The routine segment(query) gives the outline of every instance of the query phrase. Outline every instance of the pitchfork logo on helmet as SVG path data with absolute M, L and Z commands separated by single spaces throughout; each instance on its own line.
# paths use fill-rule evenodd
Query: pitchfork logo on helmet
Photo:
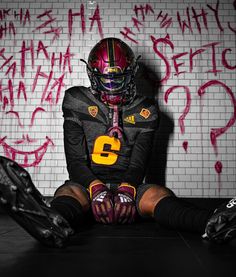
M 135 95 L 135 90 L 134 77 L 137 70 L 137 61 L 139 57 L 136 59 L 133 52 L 129 46 L 121 40 L 116 38 L 104 38 L 94 46 L 89 55 L 87 65 L 87 70 L 91 85 L 92 90 L 99 94 L 102 101 L 107 104 L 115 105 L 126 104 L 129 102 L 131 102 Z

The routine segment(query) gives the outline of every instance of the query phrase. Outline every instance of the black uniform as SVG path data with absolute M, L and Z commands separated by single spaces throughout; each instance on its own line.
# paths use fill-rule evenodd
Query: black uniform
M 71 87 L 66 91 L 63 102 L 64 130 L 64 145 L 68 171 L 70 180 L 80 184 L 86 187 L 95 179 L 99 179 L 105 183 L 116 183 L 127 182 L 137 187 L 143 180 L 148 159 L 151 150 L 154 131 L 157 125 L 158 116 L 156 107 L 154 102 L 144 97 L 136 97 L 132 103 L 121 107 L 119 113 L 119 124 L 123 129 L 123 137 L 120 139 L 108 136 L 108 129 L 112 126 L 113 114 L 113 110 L 100 101 L 87 87 Z

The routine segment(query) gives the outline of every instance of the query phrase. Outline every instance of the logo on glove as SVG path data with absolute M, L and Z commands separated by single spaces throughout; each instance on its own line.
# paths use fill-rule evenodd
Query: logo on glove
M 103 202 L 104 199 L 107 193 L 107 191 L 103 191 L 105 192 L 102 192 L 95 197 L 94 200 L 96 201 Z
M 118 195 L 120 199 L 121 203 L 132 202 L 133 201 L 129 196 L 122 194 L 118 193 Z

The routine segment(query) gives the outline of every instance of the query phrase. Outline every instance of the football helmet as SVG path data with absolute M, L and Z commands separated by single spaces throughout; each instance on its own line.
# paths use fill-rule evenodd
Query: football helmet
M 109 105 L 117 105 L 126 104 L 131 102 L 135 95 L 135 88 L 134 77 L 138 67 L 137 65 L 137 61 L 139 57 L 136 59 L 134 54 L 130 47 L 125 43 L 122 40 L 112 37 L 103 39 L 94 46 L 91 51 L 88 58 L 87 67 L 87 71 L 91 84 L 91 88 L 94 93 L 99 95 L 102 102 Z

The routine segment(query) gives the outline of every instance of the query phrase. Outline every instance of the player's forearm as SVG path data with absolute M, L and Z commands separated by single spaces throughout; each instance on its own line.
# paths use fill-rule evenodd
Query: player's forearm
M 88 188 L 91 183 L 92 182 L 98 178 L 94 175 L 94 174 L 89 167 L 78 162 L 74 162 L 70 164 L 68 164 L 67 168 L 69 175 L 70 180 L 71 180 L 82 185 L 87 188 Z
M 133 148 L 132 154 L 130 160 L 130 164 L 125 174 L 124 175 L 122 182 L 126 182 L 131 184 L 136 187 L 140 184 L 141 184 L 145 176 L 146 171 L 148 164 L 148 158 L 151 152 L 152 148 L 154 133 L 155 132 L 149 131 L 151 132 L 140 133 Z

